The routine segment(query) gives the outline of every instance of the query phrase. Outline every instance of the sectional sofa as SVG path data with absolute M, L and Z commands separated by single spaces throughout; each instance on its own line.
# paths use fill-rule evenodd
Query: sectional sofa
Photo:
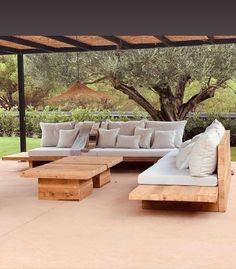
M 41 124 L 42 132 L 42 147 L 34 149 L 29 151 L 29 156 L 33 157 L 42 156 L 60 156 L 79 155 L 104 156 L 123 156 L 125 161 L 156 161 L 168 153 L 173 151 L 181 145 L 186 121 L 167 122 L 142 120 L 140 121 L 114 122 L 108 121 L 97 123 L 90 122 L 78 123 Z M 74 146 L 73 143 L 67 143 L 64 148 L 63 143 L 58 143 L 60 136 L 66 133 L 71 133 L 77 129 L 79 134 L 83 133 L 86 135 L 79 135 L 83 143 L 79 143 L 78 147 Z M 90 130 L 89 134 L 84 129 Z

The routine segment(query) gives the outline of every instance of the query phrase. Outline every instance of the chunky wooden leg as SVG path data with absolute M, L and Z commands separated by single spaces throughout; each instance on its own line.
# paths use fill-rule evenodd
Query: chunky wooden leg
M 99 188 L 110 182 L 110 169 L 107 170 L 98 175 L 93 178 L 93 187 L 95 188 Z
M 86 180 L 81 180 L 57 179 L 53 179 L 39 178 L 38 181 L 38 195 L 39 199 L 44 200 L 81 200 L 83 199 L 92 193 L 93 189 L 93 184 L 92 179 Z
M 142 208 L 145 209 L 167 210 L 171 210 L 192 211 L 202 211 L 217 212 L 219 211 L 219 207 L 218 202 L 214 203 L 210 203 L 192 202 L 187 202 L 159 201 L 152 201 L 142 200 Z

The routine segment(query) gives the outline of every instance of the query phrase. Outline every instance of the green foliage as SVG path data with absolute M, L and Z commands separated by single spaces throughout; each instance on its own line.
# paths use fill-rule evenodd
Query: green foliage
M 218 119 L 224 126 L 226 130 L 230 130 L 231 132 L 231 145 L 236 145 L 236 120 L 225 117 L 224 118 L 222 114 L 210 113 L 209 113 L 207 118 L 200 118 L 198 113 L 192 117 L 188 118 L 187 124 L 185 130 L 185 139 L 188 139 L 201 132 L 205 130 L 205 128 L 211 124 L 215 119 Z
M 112 117 L 109 110 L 102 110 L 102 111 L 78 108 L 74 109 L 69 112 L 64 112 L 59 108 L 56 110 L 52 110 L 48 105 L 44 110 L 40 111 L 37 110 L 32 107 L 28 107 L 26 111 L 26 133 L 28 137 L 41 137 L 40 122 L 55 122 L 78 121 L 93 121 L 98 122 L 103 121 L 107 119 L 127 121 L 128 119 L 126 115 L 121 111 L 116 119 Z M 3 110 L 5 109 L 0 109 L 0 136 L 15 136 L 19 135 L 19 121 L 18 114 L 16 109 L 12 109 L 9 111 Z M 137 111 L 134 115 L 135 119 L 142 119 L 145 115 Z

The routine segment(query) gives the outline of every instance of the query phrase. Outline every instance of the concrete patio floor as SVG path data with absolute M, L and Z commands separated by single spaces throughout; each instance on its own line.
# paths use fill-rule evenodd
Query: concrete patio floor
M 152 269 L 165 268 L 192 269 L 206 268 L 217 269 L 236 268 L 236 190 L 235 175 L 232 179 L 227 213 L 187 212 L 182 212 L 142 210 L 140 202 L 128 201 L 128 194 L 136 185 L 137 171 L 116 171 L 112 173 L 112 182 L 100 189 L 95 189 L 91 196 L 79 202 L 49 201 L 38 201 L 37 196 L 37 181 L 19 177 L 19 171 L 27 167 L 26 163 L 8 162 L 0 162 L 0 269 L 77 269 L 81 268 L 86 269 L 130 269 Z M 235 162 L 232 168 L 236 168 Z

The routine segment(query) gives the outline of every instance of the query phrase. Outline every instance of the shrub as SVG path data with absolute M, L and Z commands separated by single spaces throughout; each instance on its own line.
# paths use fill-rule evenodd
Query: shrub
M 188 118 L 188 122 L 187 122 L 185 130 L 184 140 L 186 140 L 191 138 L 197 134 L 204 131 L 206 127 L 210 125 L 214 119 L 217 119 L 224 125 L 225 129 L 232 131 L 231 132 L 231 145 L 234 146 L 236 145 L 236 120 L 231 118 L 225 117 L 221 114 L 210 113 L 206 118 L 201 118 L 199 114 L 196 114 L 192 117 Z
M 117 118 L 112 117 L 109 110 L 97 111 L 86 109 L 78 108 L 74 109 L 69 112 L 65 112 L 60 109 L 54 110 L 51 111 L 49 107 L 45 107 L 44 111 L 38 111 L 32 107 L 28 107 L 26 111 L 26 133 L 28 137 L 41 137 L 41 131 L 39 123 L 42 122 L 54 122 L 77 121 L 94 121 L 99 122 L 107 119 L 127 121 L 128 119 L 124 112 L 120 112 Z M 185 129 L 184 140 L 190 139 L 195 135 L 199 133 L 204 131 L 207 126 L 215 119 L 221 121 L 225 128 L 231 131 L 231 145 L 236 145 L 236 120 L 224 117 L 220 114 L 215 114 L 211 113 L 213 114 L 208 114 L 207 118 L 202 118 L 199 114 L 195 114 L 195 115 L 189 118 Z M 18 113 L 16 108 L 9 111 L 3 110 L 5 109 L 0 109 L 0 136 L 8 136 L 19 135 L 19 118 Z M 149 117 L 146 113 L 134 112 L 133 115 L 133 119 L 138 120 Z

